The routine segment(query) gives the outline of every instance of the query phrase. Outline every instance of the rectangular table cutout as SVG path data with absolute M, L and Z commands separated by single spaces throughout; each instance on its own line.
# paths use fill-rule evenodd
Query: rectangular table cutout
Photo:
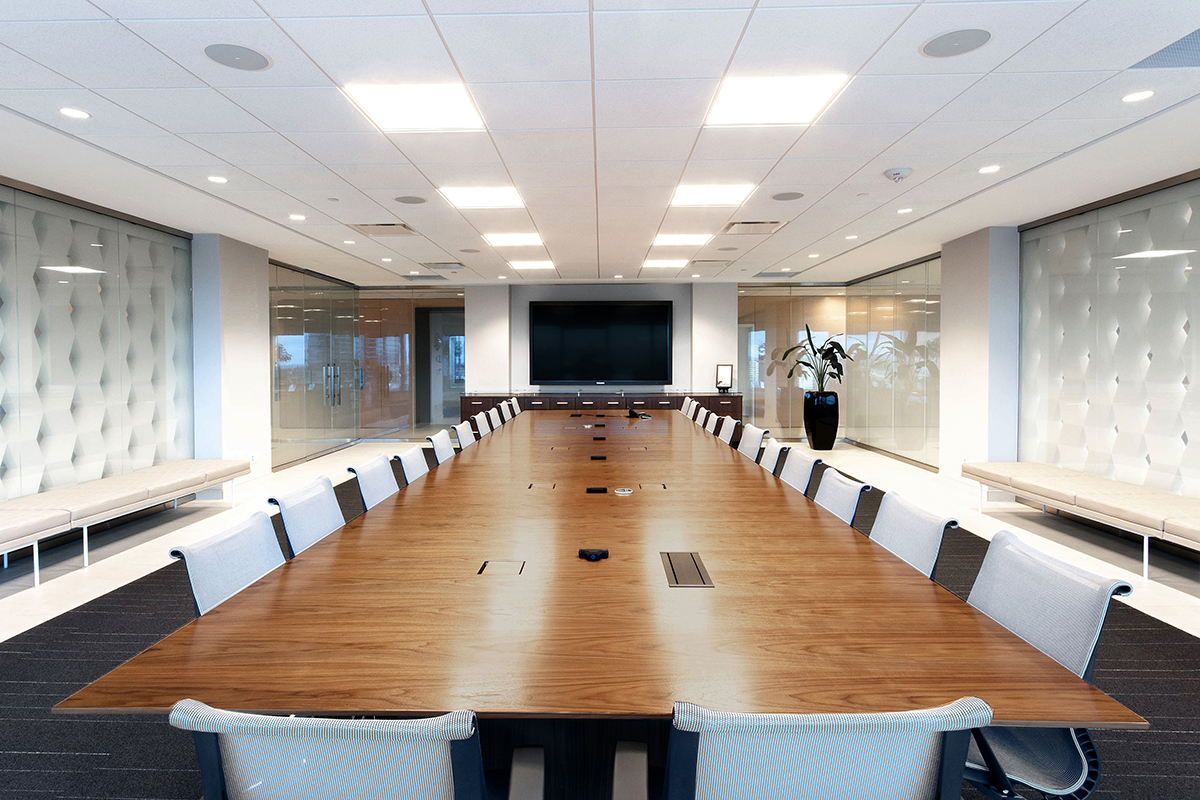
M 483 563 L 476 574 L 500 575 L 521 575 L 525 564 L 525 560 L 489 560 Z
M 607 493 L 607 487 L 587 487 L 586 493 L 592 494 Z
M 589 458 L 594 461 L 603 461 L 607 459 L 607 456 L 601 455 L 593 455 Z
M 667 486 L 663 483 L 649 483 L 647 484 L 639 484 L 639 487 L 644 490 L 665 490 Z
M 529 490 L 550 490 L 556 488 L 556 483 L 531 483 L 527 486 Z
M 592 441 L 606 441 L 606 436 L 594 436 Z
M 669 585 L 673 587 L 699 587 L 710 588 L 714 585 L 697 552 L 660 552 Z

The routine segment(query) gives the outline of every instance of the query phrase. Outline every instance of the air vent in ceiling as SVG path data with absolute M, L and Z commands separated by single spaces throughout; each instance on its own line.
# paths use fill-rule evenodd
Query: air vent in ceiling
M 1130 69 L 1156 69 L 1187 68 L 1200 66 L 1200 29 L 1191 33 L 1133 65 Z
M 412 236 L 419 235 L 415 229 L 404 223 L 382 223 L 378 224 L 353 224 L 348 227 L 364 235 L 374 237 L 399 236 Z
M 753 277 L 757 280 L 780 281 L 789 280 L 796 277 L 796 273 L 785 273 L 777 271 L 765 271 L 758 273 Z
M 421 265 L 426 268 L 436 270 L 454 270 L 465 269 L 464 265 L 459 262 L 422 262 Z
M 729 265 L 729 260 L 715 260 L 695 259 L 690 262 L 689 266 L 693 267 L 708 268 L 723 268 Z
M 446 282 L 447 278 L 441 275 L 404 275 L 400 276 L 411 283 L 435 283 Z
M 779 230 L 785 223 L 778 221 L 746 221 L 736 222 L 728 223 L 720 233 L 724 235 L 767 234 L 771 234 Z

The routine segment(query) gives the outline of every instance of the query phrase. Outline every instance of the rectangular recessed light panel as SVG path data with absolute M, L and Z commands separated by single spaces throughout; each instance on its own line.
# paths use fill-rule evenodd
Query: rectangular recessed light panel
M 490 233 L 483 235 L 486 241 L 493 246 L 499 247 L 512 246 L 539 246 L 544 243 L 538 233 Z
M 460 209 L 510 208 L 522 208 L 524 204 L 515 187 L 443 187 L 438 190 L 451 204 Z
M 713 234 L 658 234 L 653 242 L 654 246 L 697 246 L 706 244 L 713 238 Z
M 653 259 L 644 261 L 643 267 L 648 268 L 680 269 L 689 263 L 688 259 Z
M 455 131 L 484 129 L 484 125 L 463 84 L 446 84 L 393 85 L 379 84 L 349 84 L 342 88 L 372 122 L 385 131 Z
M 73 274 L 104 274 L 106 271 L 97 269 L 80 266 L 44 266 L 39 268 L 50 271 Z
M 1112 257 L 1113 259 L 1140 258 L 1159 258 L 1185 254 L 1195 253 L 1195 250 L 1146 250 Z
M 551 270 L 555 268 L 553 261 L 509 261 L 510 266 L 518 270 Z
M 755 184 L 733 184 L 729 185 L 682 185 L 678 186 L 671 202 L 671 206 L 740 206 L 754 189 Z
M 848 77 L 842 73 L 816 76 L 726 78 L 706 122 L 711 126 L 805 125 L 810 124 L 845 83 Z

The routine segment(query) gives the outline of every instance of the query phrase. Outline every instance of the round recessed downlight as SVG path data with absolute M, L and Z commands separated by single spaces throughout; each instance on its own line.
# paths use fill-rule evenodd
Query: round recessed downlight
M 63 115 L 73 119 L 87 119 L 91 116 L 88 112 L 81 110 L 68 107 L 59 108 L 60 113 Z
M 458 251 L 465 254 L 476 254 L 482 251 L 478 249 L 470 248 L 466 248 Z
M 614 279 L 622 279 L 623 277 L 623 275 L 613 275 Z
M 222 176 L 216 175 L 211 175 L 206 178 L 210 182 L 218 184 L 224 184 L 228 182 L 228 178 Z
M 737 251 L 739 248 L 730 246 L 728 247 L 721 247 L 717 248 L 718 251 L 725 252 L 730 252 Z
M 356 240 L 345 240 L 344 239 L 343 244 L 349 245 L 353 245 L 356 244 Z
M 990 165 L 981 168 L 977 171 L 981 174 L 992 174 L 997 172 L 1001 169 L 999 165 Z
M 500 275 L 499 274 L 498 279 L 502 280 L 506 280 L 508 276 L 504 275 Z
M 808 254 L 808 258 L 819 258 L 821 254 L 815 253 L 810 253 L 812 254 Z
M 800 199 L 804 197 L 804 194 L 800 192 L 783 192 L 772 195 L 772 199 L 779 201 L 792 201 Z
M 920 52 L 926 56 L 933 58 L 943 58 L 957 56 L 974 51 L 987 44 L 993 36 L 990 32 L 980 29 L 964 29 L 951 32 L 935 37 L 921 47 Z
M 1122 97 L 1122 101 L 1128 103 L 1132 103 L 1147 99 L 1153 96 L 1155 92 L 1151 90 L 1145 90 L 1132 93 Z
M 790 272 L 792 268 L 788 267 L 784 267 L 779 270 L 782 272 Z
M 855 240 L 859 237 L 856 235 L 848 235 L 844 237 L 847 240 Z
M 414 271 L 416 270 L 409 272 L 410 275 L 417 275 L 422 274 L 418 271 Z
M 896 213 L 899 214 L 907 214 L 912 212 L 914 210 L 911 208 L 901 208 L 903 209 L 898 209 Z
M 699 278 L 700 276 L 700 274 L 692 274 L 691 277 L 694 278 Z
M 218 43 L 207 46 L 204 51 L 205 55 L 214 62 L 235 69 L 249 71 L 259 71 L 269 68 L 272 64 L 271 60 L 266 56 L 252 49 L 239 45 Z
M 393 260 L 390 258 L 382 258 L 381 261 L 385 263 L 391 262 Z
M 293 221 L 303 221 L 306 219 L 305 215 L 299 214 L 290 214 L 289 219 Z
M 423 204 L 427 202 L 427 199 L 422 197 L 405 195 L 407 196 L 399 196 L 394 198 L 397 203 L 408 204 L 412 205 Z

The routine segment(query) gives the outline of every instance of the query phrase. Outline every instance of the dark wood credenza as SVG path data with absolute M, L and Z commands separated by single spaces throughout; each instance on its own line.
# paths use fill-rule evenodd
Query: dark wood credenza
M 742 419 L 742 395 L 735 393 L 715 393 L 687 395 L 674 393 L 620 394 L 516 394 L 521 410 L 617 411 L 624 412 L 631 408 L 635 410 L 648 410 L 681 409 L 684 396 L 689 396 L 698 401 L 702 406 L 723 416 L 730 416 L 737 420 Z M 466 420 L 476 413 L 489 410 L 513 395 L 479 394 L 463 394 L 460 398 L 460 420 Z

